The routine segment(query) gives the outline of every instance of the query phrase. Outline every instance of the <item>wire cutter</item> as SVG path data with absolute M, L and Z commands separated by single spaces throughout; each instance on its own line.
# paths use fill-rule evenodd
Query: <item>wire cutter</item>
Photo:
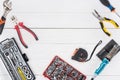
M 99 22 L 101 26 L 102 29 L 105 33 L 106 34 L 109 36 L 111 36 L 111 35 L 110 31 L 109 33 L 103 22 L 108 22 L 114 25 L 115 28 L 119 28 L 119 25 L 113 20 L 105 17 L 101 17 L 97 11 L 95 10 L 94 9 L 95 13 L 92 13 L 96 18 L 100 20 L 100 22 Z
M 17 33 L 22 44 L 25 48 L 29 48 L 28 47 L 24 41 L 22 35 L 20 31 L 20 26 L 23 30 L 24 29 L 30 33 L 31 33 L 33 37 L 37 40 L 38 40 L 38 38 L 35 33 L 24 25 L 23 22 L 17 22 L 17 18 L 14 16 L 12 16 L 11 19 L 14 23 L 15 21 L 16 26 L 15 24 L 15 28 L 17 32 Z
M 0 34 L 2 34 L 2 30 L 3 31 L 6 20 L 6 17 L 8 13 L 12 10 L 11 5 L 12 7 L 12 2 L 9 2 L 9 0 L 5 0 L 3 3 L 4 12 L 0 20 Z

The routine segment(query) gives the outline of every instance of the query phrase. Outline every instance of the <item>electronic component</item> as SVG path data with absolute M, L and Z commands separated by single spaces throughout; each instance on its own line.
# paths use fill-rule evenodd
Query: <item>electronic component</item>
M 27 63 L 28 59 L 26 55 L 27 54 L 22 54 L 22 53 L 17 44 L 14 38 L 10 38 L 12 39 L 7 39 L 1 42 L 0 45 L 0 56 L 2 60 L 10 75 L 12 79 L 13 80 L 35 80 L 35 77 L 28 64 Z
M 48 80 L 85 80 L 86 78 L 86 76 L 74 68 L 63 60 L 57 56 L 56 55 L 50 64 L 44 72 L 43 75 L 48 78 L 50 79 Z

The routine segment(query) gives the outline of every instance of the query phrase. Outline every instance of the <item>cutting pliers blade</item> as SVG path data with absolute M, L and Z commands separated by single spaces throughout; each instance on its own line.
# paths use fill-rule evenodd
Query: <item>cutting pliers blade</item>
M 91 13 L 97 18 L 97 19 L 101 21 L 104 20 L 102 16 L 95 10 L 93 10 L 95 11 Z

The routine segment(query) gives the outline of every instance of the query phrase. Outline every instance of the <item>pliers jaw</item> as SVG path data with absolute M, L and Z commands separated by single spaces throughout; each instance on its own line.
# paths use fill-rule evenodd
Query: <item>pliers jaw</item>
M 92 13 L 97 19 L 101 21 L 105 19 L 99 15 L 101 14 L 99 14 L 95 9 L 93 13 L 92 11 Z
M 17 21 L 18 21 L 16 16 L 12 16 L 11 19 L 17 26 Z

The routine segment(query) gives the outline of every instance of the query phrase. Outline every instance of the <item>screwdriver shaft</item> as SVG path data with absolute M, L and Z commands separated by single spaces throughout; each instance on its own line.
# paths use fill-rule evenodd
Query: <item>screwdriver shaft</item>
M 115 13 L 120 19 L 120 15 L 116 12 Z

